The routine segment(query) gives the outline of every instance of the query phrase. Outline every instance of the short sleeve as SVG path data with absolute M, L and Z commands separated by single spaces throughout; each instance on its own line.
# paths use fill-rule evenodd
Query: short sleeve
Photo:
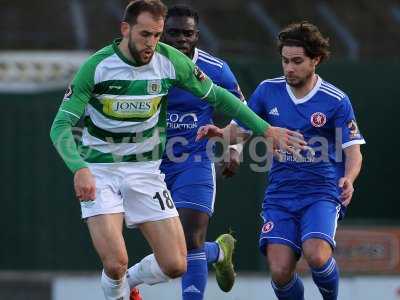
M 168 53 L 169 58 L 173 64 L 175 69 L 176 79 L 176 85 L 190 92 L 194 95 L 202 99 L 206 98 L 211 91 L 213 86 L 213 83 L 209 77 L 197 66 L 185 55 L 178 50 L 171 47 L 164 46 Z
M 245 99 L 243 95 L 237 80 L 227 63 L 224 63 L 220 80 L 219 85 L 227 90 L 233 94 L 238 98 L 243 101 Z
M 351 103 L 347 96 L 340 101 L 339 107 L 336 113 L 335 120 L 335 128 L 340 129 L 342 136 L 342 147 L 343 149 L 352 145 L 357 144 L 365 144 L 365 141 L 359 129 L 355 116 Z

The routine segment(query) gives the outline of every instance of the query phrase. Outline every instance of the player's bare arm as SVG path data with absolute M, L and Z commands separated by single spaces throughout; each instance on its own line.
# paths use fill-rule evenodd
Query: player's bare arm
M 269 126 L 265 131 L 263 136 L 272 144 L 273 149 L 283 149 L 291 152 L 295 149 L 303 149 L 307 148 L 306 143 L 302 134 L 298 132 L 289 130 L 284 128 Z M 208 138 L 217 137 L 226 139 L 230 144 L 236 144 L 248 139 L 251 135 L 247 132 L 238 128 L 238 126 L 230 124 L 222 129 L 214 125 L 209 125 L 199 128 L 197 136 L 197 140 L 204 138 Z
M 197 133 L 196 141 L 205 138 L 215 138 L 213 137 L 221 138 L 227 141 L 231 145 L 237 144 L 247 140 L 250 136 L 250 134 L 241 129 L 236 125 L 232 123 L 223 128 L 220 128 L 216 126 L 211 124 L 204 126 L 200 127 Z
M 362 156 L 360 148 L 360 145 L 356 144 L 358 145 L 353 145 L 348 147 L 344 149 L 344 153 L 346 158 L 345 167 L 345 172 L 344 177 L 340 178 L 338 184 L 341 189 L 342 187 L 341 199 L 344 206 L 348 206 L 350 204 L 354 190 L 353 184 L 360 172 L 362 164 Z

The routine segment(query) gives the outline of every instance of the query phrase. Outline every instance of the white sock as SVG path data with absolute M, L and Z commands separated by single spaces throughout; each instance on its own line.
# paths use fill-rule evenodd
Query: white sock
M 118 280 L 111 279 L 103 270 L 101 278 L 101 284 L 104 294 L 106 300 L 129 300 L 130 292 L 129 285 L 127 284 L 126 275 L 120 279 Z
M 218 262 L 219 262 L 223 261 L 224 257 L 224 252 L 222 248 L 218 245 L 219 247 L 219 255 L 217 261 Z
M 127 277 L 128 283 L 131 289 L 135 287 L 140 284 L 145 283 L 149 285 L 153 285 L 158 283 L 167 282 L 170 278 L 164 274 L 156 260 L 153 253 L 144 258 L 138 263 L 128 269 L 127 273 Z

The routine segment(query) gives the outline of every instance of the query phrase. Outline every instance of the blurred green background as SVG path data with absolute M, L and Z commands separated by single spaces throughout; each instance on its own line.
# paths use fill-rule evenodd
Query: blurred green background
M 86 226 L 80 219 L 80 207 L 73 194 L 72 176 L 56 153 L 49 139 L 49 129 L 64 93 L 60 91 L 35 94 L 0 94 L 2 139 L 0 149 L 2 205 L 0 223 L 3 230 L 0 236 L 0 268 L 4 270 L 96 270 L 102 267 L 92 247 Z M 318 72 L 321 77 L 337 86 L 349 95 L 354 107 L 360 128 L 367 142 L 362 148 L 364 156 L 364 167 L 357 183 L 354 198 L 344 223 L 373 225 L 386 224 L 399 224 L 400 201 L 396 188 L 398 177 L 397 169 L 400 159 L 396 151 L 399 146 L 397 135 L 400 106 L 400 94 L 399 83 L 400 63 L 386 62 L 365 62 L 336 61 L 322 66 Z M 260 207 L 266 183 L 266 174 L 251 172 L 248 167 L 249 159 L 245 148 L 245 160 L 238 175 L 231 179 L 218 179 L 215 213 L 209 228 L 208 239 L 214 239 L 221 232 L 232 229 L 239 240 L 236 257 L 238 270 L 256 271 L 264 268 L 258 250 L 258 234 L 261 220 L 259 216 Z M 265 79 L 282 75 L 280 64 L 261 59 L 249 58 L 245 60 L 232 56 L 227 60 L 238 79 L 245 96 L 249 97 L 259 82 Z M 130 230 L 125 232 L 131 263 L 139 259 L 149 252 L 148 246 L 137 230 Z

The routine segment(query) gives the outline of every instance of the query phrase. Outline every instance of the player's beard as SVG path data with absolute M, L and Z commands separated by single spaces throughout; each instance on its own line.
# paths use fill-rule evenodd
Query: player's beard
M 154 54 L 154 52 L 150 55 L 149 59 L 145 61 L 143 60 L 140 54 L 144 51 L 150 49 L 145 49 L 141 51 L 138 50 L 131 38 L 132 37 L 129 37 L 128 42 L 128 49 L 130 53 L 133 58 L 139 65 L 143 65 L 149 63 L 151 59 Z
M 310 72 L 303 77 L 304 78 L 297 77 L 295 81 L 288 81 L 287 77 L 286 80 L 286 81 L 288 85 L 294 88 L 300 88 L 306 85 L 307 82 L 312 79 L 314 73 L 312 72 L 314 71 L 310 71 Z

